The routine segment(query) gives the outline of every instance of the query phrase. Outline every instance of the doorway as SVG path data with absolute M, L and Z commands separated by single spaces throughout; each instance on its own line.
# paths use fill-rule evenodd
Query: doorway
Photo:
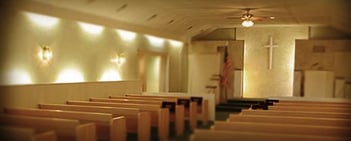
M 167 54 L 150 52 L 139 52 L 138 56 L 139 64 L 139 77 L 142 83 L 142 91 L 145 92 L 167 92 L 168 90 L 168 69 L 167 65 L 168 59 Z

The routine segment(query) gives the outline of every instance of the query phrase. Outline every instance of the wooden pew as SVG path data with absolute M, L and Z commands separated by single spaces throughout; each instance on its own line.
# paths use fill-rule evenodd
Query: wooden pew
M 0 126 L 0 139 L 5 141 L 57 141 L 57 137 L 55 132 L 53 131 L 47 131 L 39 132 L 34 129 L 35 128 L 30 128 L 11 126 Z
M 351 119 L 351 113 L 347 113 L 329 112 L 319 112 L 293 111 L 274 110 L 242 110 L 240 114 L 247 115 L 253 115 L 272 116 L 290 116 L 301 117 L 305 117 L 324 118 L 336 118 L 347 119 Z
M 327 136 L 336 137 L 343 137 L 351 139 L 351 135 L 349 133 L 351 128 L 347 127 L 343 127 L 321 126 L 304 125 L 284 124 L 268 123 L 246 122 L 231 122 L 219 121 L 215 121 L 214 125 L 210 128 L 213 130 L 239 131 L 248 132 L 270 133 L 290 134 L 303 135 Z
M 329 103 L 317 103 L 313 102 L 307 103 L 309 102 L 299 103 L 287 103 L 281 102 L 283 103 L 275 103 L 274 106 L 284 106 L 301 107 L 317 107 L 334 108 L 351 108 L 351 103 L 350 105 L 348 104 Z
M 99 113 L 109 113 L 113 115 L 113 117 L 125 116 L 126 120 L 126 124 L 127 132 L 132 133 L 136 133 L 138 136 L 138 141 L 149 141 L 151 138 L 151 117 L 150 112 L 143 112 L 136 108 L 128 108 L 106 107 L 86 106 L 76 105 L 54 104 L 40 104 L 37 106 L 41 109 L 61 110 L 72 111 L 92 112 Z
M 52 110 L 24 108 L 4 108 L 4 112 L 8 114 L 18 115 L 33 116 L 48 117 L 57 118 L 74 119 L 78 120 L 83 123 L 95 123 L 96 127 L 97 137 L 99 139 L 104 139 L 102 140 L 110 139 L 110 141 L 125 141 L 126 139 L 126 121 L 124 117 L 123 116 L 119 117 L 113 117 L 112 114 L 100 113 L 79 112 L 73 111 Z
M 117 107 L 134 108 L 138 108 L 142 111 L 149 111 L 151 114 L 151 126 L 153 127 L 157 127 L 158 131 L 158 136 L 160 140 L 168 140 L 169 134 L 169 118 L 170 120 L 169 113 L 169 109 L 167 108 L 161 108 L 157 105 L 138 104 L 120 103 L 113 103 L 99 102 L 79 101 L 67 101 L 66 103 L 70 105 L 79 105 L 105 107 Z
M 201 97 L 197 97 L 189 96 L 190 97 L 182 96 L 178 96 L 154 95 L 137 95 L 133 94 L 135 95 L 127 95 L 125 96 L 134 97 L 139 97 L 156 98 L 175 98 L 177 99 L 177 103 L 182 104 L 183 101 L 187 106 L 184 107 L 188 108 L 188 107 L 193 110 L 197 111 L 198 114 L 194 113 L 196 114 L 190 112 L 190 114 L 192 114 L 195 116 L 201 116 L 202 118 L 202 123 L 205 125 L 207 125 L 209 120 L 209 113 L 208 100 L 206 100 Z M 190 105 L 189 107 L 189 103 L 191 102 L 196 102 L 197 104 L 196 109 L 191 108 L 194 106 Z M 196 128 L 196 124 L 191 126 L 193 126 L 193 129 Z M 190 102 L 185 102 L 188 101 Z
M 279 99 L 279 104 L 312 104 L 327 105 L 334 105 L 347 106 L 351 106 L 351 102 L 341 102 L 325 101 L 309 101 L 293 100 L 280 100 Z M 278 104 L 278 103 L 274 103 L 274 104 Z
M 302 117 L 282 116 L 264 116 L 246 115 L 234 114 L 230 114 L 228 119 L 227 120 L 227 121 L 232 122 L 251 122 L 268 123 L 287 124 L 298 124 L 307 125 L 326 126 L 331 126 L 346 127 L 351 126 L 351 120 L 347 119 L 326 118 L 320 118 Z
M 266 133 L 249 132 L 231 131 L 222 131 L 210 130 L 196 129 L 190 138 L 190 141 L 230 141 L 234 140 L 243 141 L 347 141 L 349 140 L 344 138 L 338 137 L 330 137 L 306 135 L 294 135 L 288 134 Z
M 185 98 L 181 99 L 176 97 L 172 97 L 164 96 L 165 97 L 159 96 L 152 96 L 134 95 L 127 95 L 123 96 L 111 96 L 108 98 L 113 99 L 124 99 L 143 100 L 147 101 L 151 100 L 155 100 L 165 102 L 173 102 L 177 104 L 175 105 L 184 105 L 185 111 L 184 109 L 184 114 L 186 118 L 187 116 L 190 123 L 190 127 L 191 129 L 195 129 L 197 126 L 197 106 L 196 102 L 193 102 L 189 99 Z M 207 111 L 208 113 L 208 108 Z
M 101 102 L 116 103 L 120 103 L 141 104 L 148 104 L 157 105 L 164 108 L 169 108 L 170 112 L 170 120 L 175 122 L 175 127 L 176 135 L 182 135 L 184 132 L 184 106 L 180 105 L 176 105 L 176 102 L 169 100 L 165 102 L 161 100 L 143 100 L 137 99 L 139 100 L 133 99 L 123 99 L 115 98 L 117 99 L 101 98 L 90 98 L 90 101 L 95 102 Z
M 350 108 L 342 107 L 343 108 L 338 108 L 322 107 L 301 107 L 285 106 L 269 106 L 268 110 L 272 110 L 287 111 L 298 111 L 315 112 L 332 112 L 347 113 L 351 113 L 351 112 Z
M 74 120 L 54 118 L 35 117 L 29 116 L 22 116 L 6 114 L 1 114 L 0 117 L 0 125 L 5 126 L 12 126 L 28 128 L 34 128 L 35 130 L 42 131 L 46 131 L 51 130 L 55 132 L 57 136 L 58 141 L 96 141 L 96 129 L 95 124 L 91 123 L 82 124 L 78 120 Z M 43 139 L 47 139 L 44 134 L 43 136 L 39 136 L 38 138 Z

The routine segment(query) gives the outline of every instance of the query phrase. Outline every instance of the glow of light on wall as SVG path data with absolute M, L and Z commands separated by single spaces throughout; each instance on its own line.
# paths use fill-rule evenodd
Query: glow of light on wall
M 13 70 L 9 72 L 6 74 L 5 75 L 5 82 L 2 83 L 6 84 L 29 84 L 33 83 L 31 78 L 29 74 L 26 71 L 17 69 L 18 70 Z
M 79 25 L 82 29 L 83 30 L 88 33 L 96 35 L 102 33 L 103 29 L 103 26 L 92 24 L 82 22 L 78 22 Z
M 174 47 L 182 47 L 183 46 L 183 42 L 178 41 L 174 40 L 168 40 L 171 46 Z
M 39 26 L 44 27 L 50 28 L 56 25 L 59 21 L 59 19 L 54 17 L 38 14 L 27 12 L 25 13 L 26 15 L 31 21 Z
M 151 45 L 157 47 L 162 47 L 164 45 L 165 39 L 162 38 L 149 35 L 145 35 L 145 36 L 148 40 Z
M 64 70 L 59 74 L 57 78 L 56 83 L 67 83 L 80 82 L 84 82 L 85 80 L 81 72 L 75 69 L 66 69 Z
M 116 31 L 122 39 L 124 41 L 133 41 L 136 37 L 137 34 L 134 32 L 124 30 L 118 29 Z
M 117 70 L 109 69 L 111 70 L 106 70 L 103 74 L 99 80 L 100 81 L 117 81 L 122 80 L 120 74 Z

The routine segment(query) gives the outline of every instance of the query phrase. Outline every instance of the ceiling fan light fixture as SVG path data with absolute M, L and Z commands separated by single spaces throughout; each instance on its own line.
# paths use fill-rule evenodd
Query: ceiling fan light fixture
M 252 27 L 254 24 L 254 22 L 250 20 L 245 20 L 242 22 L 242 26 L 247 27 Z

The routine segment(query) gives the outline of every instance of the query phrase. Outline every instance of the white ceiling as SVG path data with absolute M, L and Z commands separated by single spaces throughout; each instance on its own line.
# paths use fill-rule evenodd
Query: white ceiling
M 112 20 L 118 22 L 126 23 L 147 31 L 158 31 L 158 33 L 166 35 L 174 35 L 179 39 L 185 39 L 196 35 L 202 32 L 207 32 L 219 28 L 224 28 L 241 27 L 241 23 L 239 19 L 228 19 L 225 17 L 234 16 L 240 17 L 244 12 L 242 8 L 256 8 L 250 12 L 256 16 L 275 16 L 274 20 L 257 21 L 254 26 L 272 26 L 291 25 L 314 26 L 324 25 L 329 26 L 351 33 L 351 17 L 349 14 L 351 10 L 349 9 L 351 2 L 350 0 L 31 0 L 42 4 L 49 5 L 53 7 L 74 11 Z

